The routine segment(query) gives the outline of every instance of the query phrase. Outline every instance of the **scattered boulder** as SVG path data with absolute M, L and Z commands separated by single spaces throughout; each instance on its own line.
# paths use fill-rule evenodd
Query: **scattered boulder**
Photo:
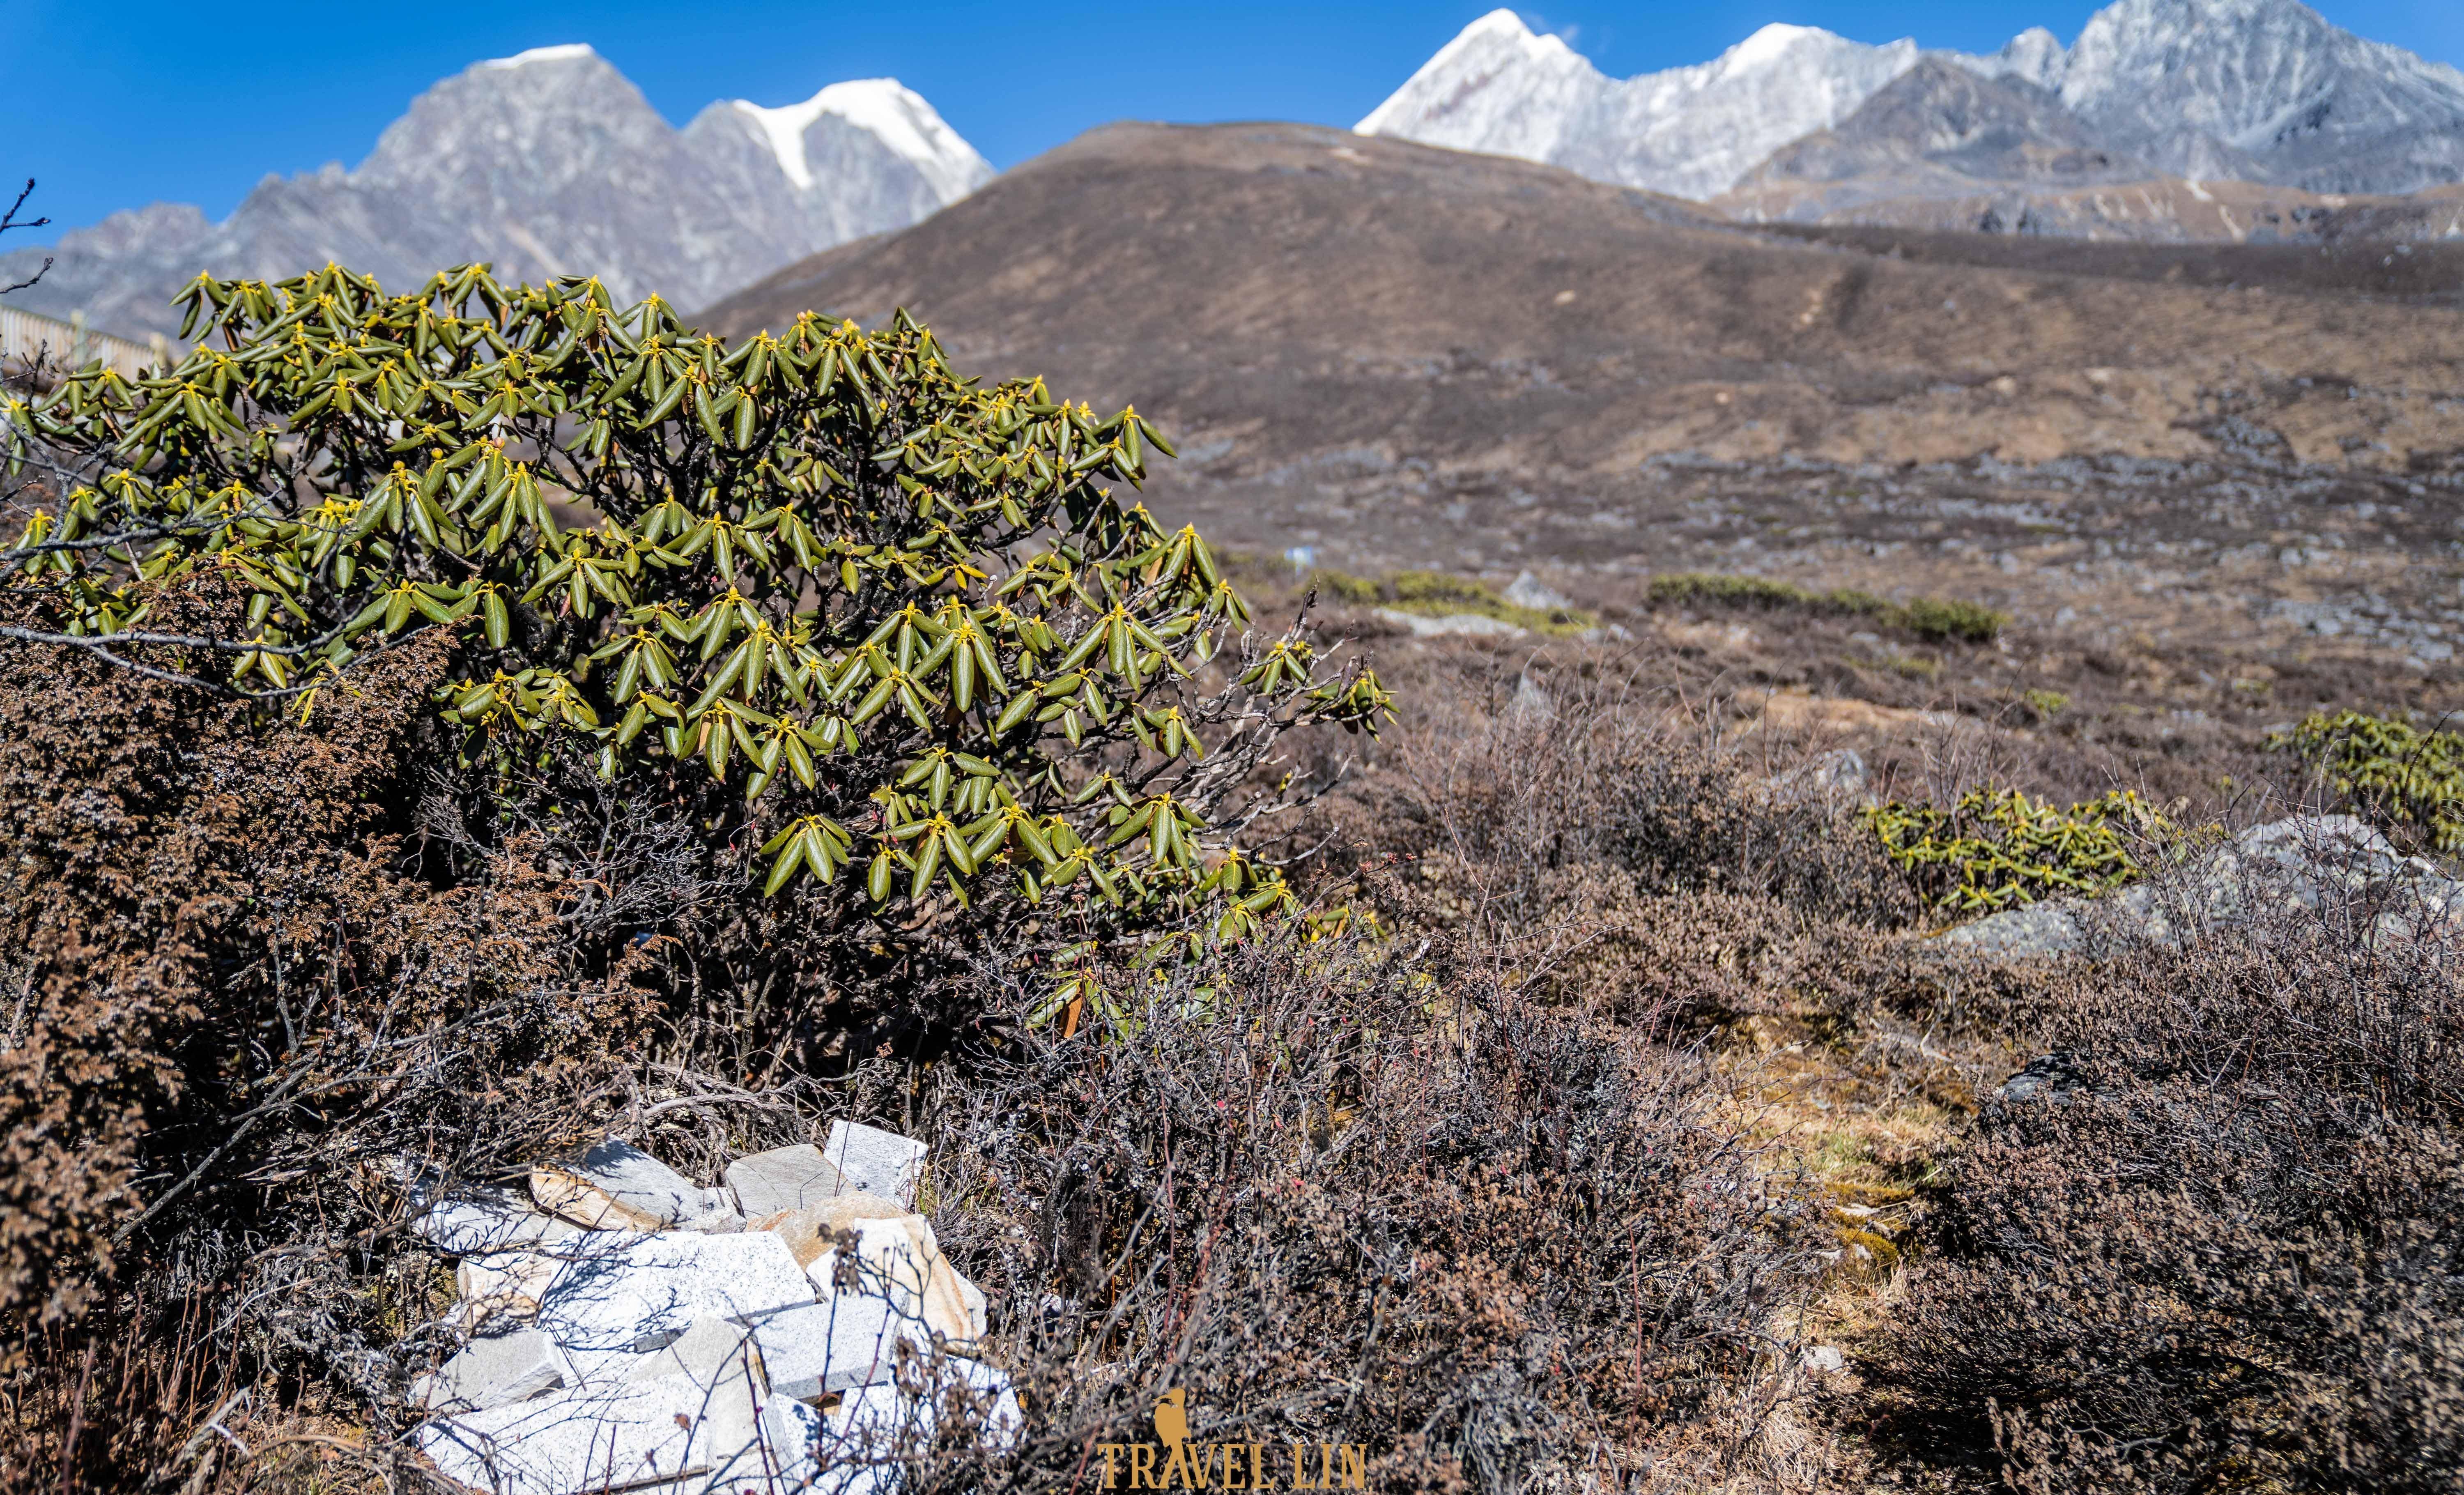
M 808 1267 L 828 1249 L 828 1236 L 853 1228 L 862 1220 L 895 1220 L 909 1214 L 907 1207 L 870 1193 L 855 1192 L 838 1197 L 809 1209 L 786 1211 L 750 1221 L 747 1229 L 774 1233 L 785 1241 L 801 1265 Z
M 899 1341 L 919 1342 L 919 1337 L 886 1298 L 856 1293 L 843 1293 L 763 1317 L 751 1324 L 751 1333 L 773 1391 L 788 1397 L 809 1398 L 887 1378 L 894 1361 L 894 1348 Z
M 541 1208 L 585 1228 L 654 1231 L 679 1227 L 702 1229 L 740 1228 L 741 1218 L 722 1193 L 697 1187 L 655 1158 L 629 1144 L 608 1139 L 594 1145 L 574 1161 L 535 1165 L 530 1176 L 531 1193 Z
M 927 1374 L 914 1394 L 893 1382 L 879 1382 L 849 1389 L 827 1414 L 823 1452 L 834 1461 L 859 1459 L 897 1448 L 904 1440 L 932 1439 L 951 1392 L 962 1386 L 982 1411 L 985 1427 L 995 1449 L 1012 1448 L 1023 1435 L 1023 1416 L 1014 1389 L 1000 1372 L 977 1362 L 954 1358 L 942 1362 L 937 1381 Z
M 530 1201 L 505 1190 L 490 1190 L 429 1205 L 414 1217 L 412 1228 L 442 1251 L 457 1255 L 525 1250 L 578 1234 L 583 1227 L 535 1208 Z M 414 1190 L 414 1204 L 421 1203 L 420 1190 Z
M 1522 637 L 1529 631 L 1514 624 L 1484 614 L 1459 613 L 1435 616 L 1381 607 L 1373 610 L 1380 620 L 1399 626 L 1416 636 L 1439 636 L 1452 634 Z
M 986 1330 L 986 1306 L 982 1293 L 955 1270 L 940 1253 L 929 1220 L 919 1214 L 889 1219 L 863 1220 L 854 1223 L 856 1275 L 865 1291 L 881 1291 L 898 1313 L 950 1343 L 965 1343 L 980 1338 Z M 826 1293 L 838 1279 L 839 1252 L 832 1247 L 806 1265 L 807 1276 Z
M 1826 752 L 1768 780 L 1767 789 L 1774 800 L 1784 803 L 1818 803 L 1833 807 L 1869 806 L 1877 802 L 1870 786 L 1870 774 L 1864 759 L 1856 750 L 1843 748 Z
M 1571 609 L 1573 605 L 1571 599 L 1538 580 L 1531 571 L 1524 570 L 1502 591 L 1505 600 L 1518 606 L 1541 612 L 1553 612 Z
M 726 1385 L 709 1391 L 682 1376 L 591 1390 L 432 1419 L 420 1429 L 419 1447 L 449 1480 L 495 1495 L 576 1495 L 583 1491 L 640 1488 L 693 1476 L 695 1488 L 725 1488 L 717 1481 L 730 1476 L 758 1478 L 764 1472 L 763 1419 L 752 1388 Z
M 2018 961 L 2064 956 L 2083 953 L 2087 944 L 2086 931 L 2067 901 L 2034 905 L 2005 911 L 1953 928 L 1937 937 L 1940 948 L 1994 960 Z
M 749 1219 L 803 1209 L 829 1199 L 851 1188 L 815 1144 L 801 1143 L 736 1159 L 725 1171 L 726 1183 L 735 1193 L 737 1207 Z
M 539 1302 L 562 1264 L 554 1257 L 535 1252 L 495 1252 L 465 1257 L 455 1267 L 456 1288 L 465 1316 L 473 1326 L 493 1319 L 527 1319 L 537 1316 Z
M 929 1150 L 924 1144 L 890 1132 L 843 1120 L 833 1120 L 822 1152 L 848 1188 L 897 1200 L 911 1210 L 917 1204 Z
M 2062 899 L 2002 912 L 1951 929 L 1933 939 L 1941 950 L 2002 962 L 2083 956 L 2102 946 L 2178 945 L 2197 930 L 2245 926 L 2271 915 L 2339 910 L 2368 921 L 2370 937 L 2393 941 L 2454 941 L 2464 934 L 2464 887 L 2426 860 L 2403 857 L 2382 834 L 2351 815 L 2293 817 L 2247 829 L 2224 845 L 2175 868 L 2096 900 Z
M 2086 1076 L 2076 1054 L 2057 1050 L 2032 1059 L 2018 1073 L 2010 1077 L 1993 1092 L 1998 1099 L 2013 1103 L 2042 1102 L 2064 1106 L 2086 1088 Z

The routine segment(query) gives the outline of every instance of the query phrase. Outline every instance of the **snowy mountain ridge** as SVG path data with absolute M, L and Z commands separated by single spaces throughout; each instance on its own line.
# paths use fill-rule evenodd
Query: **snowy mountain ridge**
M 975 190 L 993 169 L 920 96 L 887 77 L 834 83 L 801 103 L 769 109 L 739 99 L 713 103 L 679 132 L 587 44 L 562 44 L 479 62 L 422 92 L 354 171 L 336 165 L 290 178 L 269 176 L 220 224 L 187 205 L 157 204 L 64 235 L 55 247 L 0 256 L 0 273 L 20 279 L 48 254 L 54 269 L 11 303 L 55 316 L 84 310 L 96 326 L 132 335 L 178 330 L 169 298 L 202 268 L 225 276 L 281 277 L 339 261 L 406 289 L 451 264 L 488 260 L 500 277 L 537 281 L 561 274 L 595 274 L 628 300 L 656 292 L 687 309 L 707 303 L 803 256 L 854 238 L 905 227 Z
M 1536 35 L 1512 11 L 1498 10 L 1473 22 L 1354 128 L 1362 132 L 1547 162 L 1591 177 L 1702 200 L 1730 189 L 1782 146 L 1840 122 L 1928 55 L 1988 77 L 2014 78 L 2051 93 L 2113 152 L 2186 177 L 2248 180 L 2321 192 L 2404 193 L 2464 178 L 2464 72 L 2339 29 L 2298 0 L 2119 0 L 2092 17 L 2069 48 L 2043 27 L 2026 29 L 1992 55 L 1925 52 L 1910 38 L 1871 46 L 1808 27 L 1768 25 L 1710 62 L 1613 80 L 1556 37 Z

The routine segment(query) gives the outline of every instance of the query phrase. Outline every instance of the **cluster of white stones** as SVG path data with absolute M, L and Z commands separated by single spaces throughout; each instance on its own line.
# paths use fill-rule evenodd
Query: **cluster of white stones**
M 719 1188 L 700 1188 L 643 1151 L 614 1140 L 532 1170 L 527 1198 L 511 1189 L 457 1198 L 427 1208 L 416 1228 L 456 1262 L 458 1297 L 450 1321 L 468 1344 L 413 1387 L 429 1418 L 418 1430 L 418 1446 L 448 1482 L 489 1495 L 573 1495 L 615 1489 L 674 1495 L 806 1491 L 867 1495 L 895 1487 L 888 1452 L 920 1433 L 961 1393 L 996 1439 L 1016 1436 L 1022 1416 L 1005 1375 L 970 1354 L 986 1330 L 984 1296 L 942 1257 L 929 1221 L 915 1210 L 927 1149 L 909 1138 L 837 1121 L 824 1145 L 801 1144 L 736 1159 Z

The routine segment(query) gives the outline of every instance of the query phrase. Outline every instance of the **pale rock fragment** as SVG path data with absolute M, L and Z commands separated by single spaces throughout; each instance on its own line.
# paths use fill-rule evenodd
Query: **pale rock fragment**
M 807 1266 L 827 1248 L 829 1236 L 864 1220 L 900 1218 L 910 1213 L 906 1206 L 871 1194 L 859 1192 L 845 1194 L 809 1208 L 761 1217 L 749 1222 L 748 1230 L 775 1233 L 786 1241 L 801 1265 Z
M 637 1488 L 682 1481 L 681 1489 L 718 1489 L 722 1478 L 758 1478 L 763 1462 L 763 1418 L 752 1389 L 737 1384 L 704 1388 L 679 1375 L 435 1418 L 419 1429 L 418 1446 L 449 1480 L 491 1495 L 574 1495 L 583 1491 Z
M 412 1387 L 412 1399 L 430 1411 L 482 1410 L 524 1401 L 565 1386 L 573 1381 L 573 1373 L 554 1341 L 533 1328 L 474 1338 L 429 1375 L 422 1376 Z
M 557 1258 L 539 1253 L 508 1251 L 468 1256 L 455 1264 L 457 1311 L 473 1322 L 498 1317 L 528 1318 L 536 1315 L 539 1300 L 562 1264 Z
M 842 1176 L 847 1187 L 896 1199 L 911 1209 L 916 1206 L 929 1149 L 922 1143 L 891 1132 L 840 1119 L 833 1121 L 822 1153 Z
M 537 1209 L 528 1201 L 507 1190 L 489 1190 L 433 1204 L 415 1217 L 411 1227 L 444 1253 L 458 1255 L 528 1249 L 579 1234 L 581 1226 Z
M 706 1318 L 746 1318 L 813 1301 L 814 1290 L 784 1241 L 767 1232 L 714 1235 L 680 1233 L 608 1235 L 595 1239 L 591 1249 L 564 1262 L 540 1300 L 539 1323 L 570 1352 L 642 1353 L 656 1350 Z
M 597 1230 L 739 1229 L 740 1218 L 719 1191 L 701 1189 L 649 1154 L 612 1138 L 594 1145 L 575 1160 L 534 1165 L 530 1176 L 531 1193 L 540 1207 L 584 1227 Z
M 885 1381 L 848 1389 L 826 1414 L 827 1437 L 822 1452 L 835 1459 L 881 1458 L 933 1440 L 942 1414 L 965 1408 L 995 1450 L 1013 1448 L 1023 1433 L 1023 1414 L 1009 1377 L 997 1368 L 964 1357 L 947 1356 L 910 1368 L 911 1379 L 922 1383 L 923 1396 L 913 1396 L 894 1382 Z
M 725 1169 L 726 1183 L 734 1190 L 738 1210 L 749 1219 L 809 1208 L 838 1196 L 849 1188 L 816 1145 L 802 1143 L 738 1158 Z
M 855 1221 L 856 1292 L 885 1297 L 897 1317 L 951 1343 L 979 1340 L 986 1329 L 984 1294 L 957 1271 L 941 1254 L 929 1220 L 917 1214 L 887 1220 L 871 1219 Z M 804 1267 L 819 1295 L 825 1298 L 837 1290 L 838 1251 L 830 1247 Z
M 706 1318 L 697 1321 L 674 1341 L 649 1354 L 641 1355 L 622 1378 L 628 1383 L 680 1376 L 707 1389 L 731 1379 L 758 1388 L 761 1384 L 759 1359 L 754 1351 L 751 1331 L 746 1326 L 721 1318 Z
M 805 1399 L 869 1383 L 891 1374 L 897 1341 L 917 1336 L 895 1317 L 887 1298 L 847 1292 L 818 1303 L 761 1317 L 751 1323 L 754 1341 L 772 1390 L 777 1396 Z

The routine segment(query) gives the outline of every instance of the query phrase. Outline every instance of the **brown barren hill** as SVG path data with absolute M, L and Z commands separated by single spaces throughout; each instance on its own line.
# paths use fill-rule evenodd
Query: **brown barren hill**
M 2259 449 L 2288 462 L 2393 473 L 2444 471 L 2464 443 L 2464 311 L 2428 299 L 2215 283 L 2171 260 L 2100 258 L 2103 246 L 2011 245 L 2022 267 L 1881 253 L 1728 225 L 1691 206 L 1509 159 L 1463 154 L 1317 127 L 1110 125 L 1023 165 L 915 228 L 819 254 L 702 312 L 701 324 L 734 336 L 781 326 L 808 308 L 871 320 L 904 305 L 941 332 L 963 367 L 986 374 L 1046 373 L 1059 391 L 1101 405 L 1134 403 L 1179 439 L 1185 459 L 1157 479 L 1157 507 L 1233 518 L 1253 543 L 1300 530 L 1264 517 L 1284 495 L 1383 477 L 1492 507 L 1617 491 L 1658 457 L 1721 463 L 2039 463 L 2084 454 L 2197 461 Z M 1974 258 L 2007 253 L 1978 235 Z

